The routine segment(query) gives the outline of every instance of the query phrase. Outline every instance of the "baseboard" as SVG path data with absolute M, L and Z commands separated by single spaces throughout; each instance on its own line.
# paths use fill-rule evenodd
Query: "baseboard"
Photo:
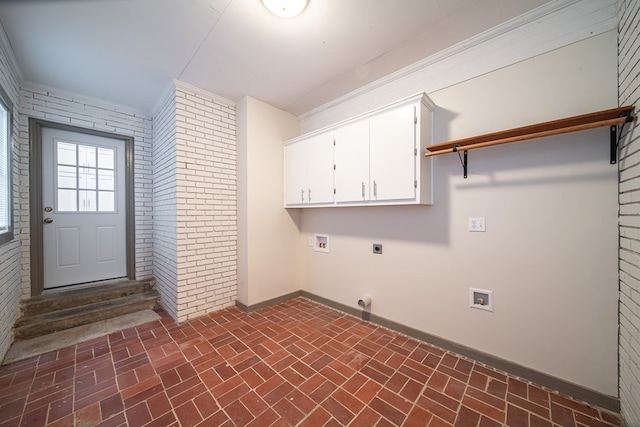
M 252 305 L 248 306 L 236 300 L 235 306 L 245 312 L 250 313 L 260 309 L 274 305 L 302 296 L 302 291 L 296 291 L 291 293 L 278 297 L 271 299 Z
M 302 290 L 253 305 L 248 307 L 238 302 L 235 304 L 244 311 L 251 312 L 272 305 L 280 303 L 296 297 L 303 297 L 373 323 L 387 328 L 427 343 L 469 358 L 512 375 L 551 389 L 596 406 L 618 413 L 620 412 L 620 402 L 618 397 L 610 396 L 549 375 L 501 358 L 419 330 L 415 329 L 356 308 L 336 302 Z

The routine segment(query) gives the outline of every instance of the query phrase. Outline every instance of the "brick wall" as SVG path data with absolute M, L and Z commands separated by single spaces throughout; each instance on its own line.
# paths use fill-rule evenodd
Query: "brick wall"
M 177 318 L 177 254 L 176 199 L 177 186 L 176 175 L 176 158 L 175 91 L 172 91 L 163 101 L 153 119 L 153 163 L 154 167 L 153 180 L 154 197 L 153 201 L 154 221 L 153 237 L 154 241 L 153 263 L 154 267 L 154 275 L 161 298 L 161 303 L 166 312 L 173 318 Z
M 20 132 L 19 144 L 24 163 L 21 173 L 20 190 L 20 207 L 24 226 L 27 231 L 20 234 L 21 250 L 21 286 L 22 298 L 28 298 L 30 294 L 30 236 L 28 232 L 29 204 L 28 151 L 29 144 L 28 121 L 30 117 L 127 136 L 132 136 L 134 140 L 135 245 L 135 260 L 136 266 L 135 277 L 139 279 L 151 277 L 153 273 L 153 224 L 152 147 L 152 120 L 144 114 L 131 109 L 33 84 L 26 84 L 21 87 L 19 128 Z
M 178 321 L 189 319 L 235 304 L 236 296 L 237 273 L 236 178 L 235 115 L 235 106 L 224 105 L 200 91 L 179 84 L 176 91 L 177 205 L 177 252 L 179 282 L 178 297 Z
M 4 357 L 10 346 L 12 339 L 11 329 L 16 319 L 20 297 L 20 245 L 21 235 L 28 232 L 28 216 L 23 216 L 20 210 L 20 182 L 28 179 L 28 162 L 24 148 L 18 144 L 19 114 L 18 110 L 19 94 L 19 79 L 14 72 L 10 64 L 9 52 L 5 51 L 0 43 L 0 84 L 13 103 L 13 118 L 12 141 L 14 147 L 13 154 L 13 192 L 14 236 L 13 241 L 0 246 L 0 360 Z
M 640 129 L 637 122 L 626 126 L 621 143 L 619 167 L 620 171 L 619 199 L 620 203 L 620 290 L 619 385 L 622 413 L 628 426 L 640 425 Z M 619 87 L 619 105 L 635 105 L 637 114 L 640 104 L 640 42 L 637 36 L 640 23 L 640 3 L 636 0 L 618 0 L 619 35 L 618 39 Z
M 235 107 L 195 88 L 176 81 L 176 87 L 161 104 L 154 118 L 154 180 L 155 252 L 154 269 L 165 310 L 178 321 L 184 321 L 235 304 L 237 289 L 237 266 Z

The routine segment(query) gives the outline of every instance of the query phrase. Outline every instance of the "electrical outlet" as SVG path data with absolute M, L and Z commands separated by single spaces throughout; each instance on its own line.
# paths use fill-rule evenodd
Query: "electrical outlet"
M 474 232 L 484 232 L 486 231 L 485 222 L 485 218 L 483 217 L 470 217 L 468 221 L 468 227 L 469 231 Z
M 310 236 L 308 239 L 308 246 L 313 246 L 313 238 L 314 240 L 313 236 Z

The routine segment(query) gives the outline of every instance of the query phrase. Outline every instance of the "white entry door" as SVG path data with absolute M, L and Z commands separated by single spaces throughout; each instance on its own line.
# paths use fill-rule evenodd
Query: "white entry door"
M 42 129 L 43 225 L 43 285 L 45 289 L 123 277 L 127 277 L 126 262 L 125 153 L 125 142 L 121 140 L 45 127 Z

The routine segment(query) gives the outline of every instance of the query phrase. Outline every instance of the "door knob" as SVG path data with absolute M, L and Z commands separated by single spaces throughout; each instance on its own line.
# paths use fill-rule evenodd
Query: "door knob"
M 44 223 L 49 224 L 53 222 L 53 219 L 51 218 L 45 218 L 44 221 Z
M 47 212 L 52 212 L 53 210 L 53 208 L 49 206 L 48 206 L 44 208 L 44 211 Z

